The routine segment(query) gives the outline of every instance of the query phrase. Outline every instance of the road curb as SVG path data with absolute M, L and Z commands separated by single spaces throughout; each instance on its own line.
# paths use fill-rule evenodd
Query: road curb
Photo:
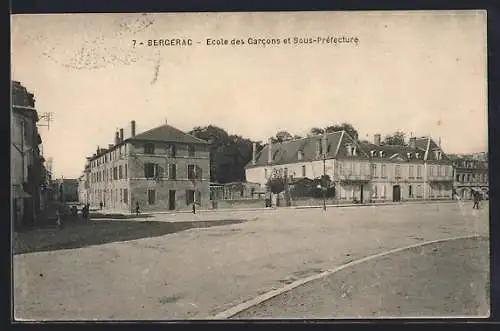
M 313 275 L 296 281 L 281 288 L 267 292 L 250 300 L 237 305 L 213 316 L 210 316 L 206 319 L 215 320 L 228 319 L 248 309 L 271 299 L 279 295 L 311 282 L 331 275 L 340 271 L 364 262 L 383 257 L 392 254 L 415 248 L 421 247 L 433 244 L 450 241 L 465 239 L 479 239 L 483 238 L 490 239 L 483 235 L 471 235 L 469 236 L 465 236 L 446 238 L 424 242 L 394 249 L 359 259 L 328 270 L 316 275 Z

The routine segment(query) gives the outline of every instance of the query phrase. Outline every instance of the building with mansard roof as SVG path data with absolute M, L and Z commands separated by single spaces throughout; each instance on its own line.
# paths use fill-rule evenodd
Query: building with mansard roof
M 246 166 L 246 177 L 248 181 L 255 182 L 265 186 L 272 173 L 279 169 L 288 179 L 306 178 L 311 179 L 320 178 L 324 173 L 330 177 L 335 187 L 335 200 L 368 202 L 428 199 L 452 199 L 453 170 L 452 162 L 442 150 L 430 137 L 410 138 L 408 146 L 393 146 L 381 144 L 380 134 L 374 135 L 374 142 L 359 141 L 343 131 L 277 143 L 268 142 L 259 154 L 254 153 L 252 161 Z
M 449 156 L 454 165 L 454 191 L 459 198 L 464 199 L 472 199 L 472 191 L 480 191 L 487 197 L 489 193 L 489 186 L 488 163 L 486 153 L 481 153 L 479 154 L 473 154 L 463 155 L 453 154 Z
M 85 196 L 91 206 L 98 207 L 102 204 L 105 210 L 116 212 L 134 212 L 137 203 L 141 211 L 147 212 L 152 211 L 179 210 L 191 208 L 194 201 L 204 207 L 210 206 L 209 185 L 210 173 L 209 144 L 205 141 L 181 131 L 167 124 L 136 134 L 136 122 L 131 120 L 129 137 L 124 137 L 124 129 L 115 132 L 114 143 L 105 148 L 98 147 L 95 153 L 87 158 L 88 168 L 87 191 L 83 190 L 81 196 Z

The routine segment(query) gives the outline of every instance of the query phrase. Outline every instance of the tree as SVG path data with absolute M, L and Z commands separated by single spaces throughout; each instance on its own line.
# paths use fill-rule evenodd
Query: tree
M 203 127 L 196 127 L 189 133 L 210 143 L 210 175 L 211 181 L 225 183 L 245 180 L 245 166 L 252 160 L 253 146 L 253 141 L 238 135 L 229 135 L 224 129 L 211 125 Z M 263 147 L 261 142 L 256 142 L 257 148 L 256 152 L 259 153 Z
M 406 135 L 404 132 L 400 131 L 397 131 L 391 135 L 389 135 L 385 136 L 383 143 L 385 145 L 405 146 L 406 146 L 406 144 L 405 139 Z
M 278 131 L 274 137 L 271 137 L 271 141 L 274 143 L 281 143 L 285 141 L 288 141 L 293 139 L 293 137 L 289 132 L 285 131 Z
M 349 135 L 355 139 L 358 139 L 359 135 L 357 130 L 354 127 L 354 126 L 348 123 L 343 123 L 339 125 L 336 124 L 327 126 L 326 129 L 319 128 L 318 127 L 314 127 L 310 129 L 310 135 L 319 135 L 323 134 L 326 130 L 326 133 L 331 133 L 339 131 L 346 131 Z
M 326 128 L 326 132 L 329 133 L 340 131 L 346 131 L 352 138 L 357 139 L 358 139 L 359 135 L 358 132 L 351 124 L 347 123 L 343 123 L 339 125 L 331 125 Z
M 310 135 L 319 135 L 324 133 L 324 129 L 318 128 L 319 127 L 314 127 L 310 129 Z
M 271 175 L 268 179 L 266 185 L 273 194 L 277 194 L 277 206 L 279 206 L 279 194 L 286 190 L 287 180 L 282 171 L 278 169 L 274 169 L 271 174 Z

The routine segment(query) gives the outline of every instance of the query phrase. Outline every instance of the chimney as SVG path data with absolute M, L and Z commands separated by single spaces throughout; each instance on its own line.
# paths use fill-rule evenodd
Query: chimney
M 374 144 L 376 145 L 380 145 L 381 143 L 381 135 L 379 134 L 375 134 L 374 137 Z
M 136 124 L 135 120 L 132 120 L 131 123 L 131 137 L 135 137 L 136 133 Z
M 322 154 L 326 155 L 327 151 L 327 136 L 326 131 L 322 138 Z
M 409 140 L 409 146 L 411 149 L 415 149 L 416 147 L 416 137 L 410 137 Z
M 124 139 L 124 129 L 122 128 L 120 128 L 119 135 L 120 141 L 121 143 Z
M 273 139 L 269 138 L 268 145 L 268 162 L 269 164 L 272 163 L 272 140 Z
M 112 149 L 114 145 L 112 144 L 108 144 L 108 149 Z
M 97 156 L 100 152 L 100 148 L 101 147 L 97 146 L 96 153 Z
M 116 131 L 115 134 L 115 145 L 118 145 L 120 142 L 120 136 L 119 131 Z
M 252 153 L 252 164 L 255 165 L 256 161 L 256 142 L 253 142 L 252 148 L 253 146 Z

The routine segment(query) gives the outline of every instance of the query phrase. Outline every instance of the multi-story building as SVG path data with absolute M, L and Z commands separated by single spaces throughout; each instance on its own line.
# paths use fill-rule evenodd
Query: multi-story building
M 55 180 L 57 187 L 57 199 L 61 202 L 75 202 L 79 201 L 78 186 L 79 188 L 79 180 L 72 178 L 62 178 Z
M 136 135 L 136 121 L 131 121 L 130 136 L 124 140 L 124 130 L 122 129 L 115 133 L 115 142 L 106 149 L 97 148 L 96 153 L 88 159 L 90 167 L 89 176 L 89 187 L 88 196 L 90 205 L 97 206 L 103 204 L 104 209 L 123 212 L 133 212 L 137 202 L 141 211 L 152 211 L 177 210 L 191 208 L 195 201 L 203 207 L 210 207 L 209 194 L 210 166 L 209 144 L 205 141 L 181 131 L 167 124 L 155 128 Z
M 11 176 L 12 202 L 14 223 L 16 226 L 35 224 L 40 215 L 41 197 L 41 189 L 44 183 L 43 162 L 39 147 L 42 141 L 37 129 L 38 116 L 35 106 L 34 94 L 28 92 L 26 88 L 16 81 L 12 81 L 12 105 L 11 128 Z
M 86 162 L 84 170 L 82 174 L 78 179 L 78 201 L 81 203 L 85 204 L 89 203 L 89 192 L 90 184 L 89 186 L 90 178 L 90 162 L 88 157 Z
M 482 192 L 486 195 L 489 193 L 488 162 L 487 158 L 484 154 L 480 155 L 450 155 L 450 157 L 453 161 L 454 167 L 454 191 L 457 196 L 462 199 L 472 199 L 472 192 L 475 190 Z
M 335 186 L 335 199 L 339 200 L 367 202 L 372 201 L 395 201 L 419 199 L 452 199 L 453 170 L 451 161 L 436 143 L 430 137 L 410 138 L 408 146 L 381 145 L 380 135 L 375 135 L 373 143 L 356 140 L 343 130 L 324 135 L 310 137 L 273 144 L 269 142 L 257 156 L 255 152 L 252 161 L 246 168 L 247 180 L 259 183 L 264 187 L 274 169 L 280 169 L 289 178 L 318 178 L 325 174 L 330 177 Z

